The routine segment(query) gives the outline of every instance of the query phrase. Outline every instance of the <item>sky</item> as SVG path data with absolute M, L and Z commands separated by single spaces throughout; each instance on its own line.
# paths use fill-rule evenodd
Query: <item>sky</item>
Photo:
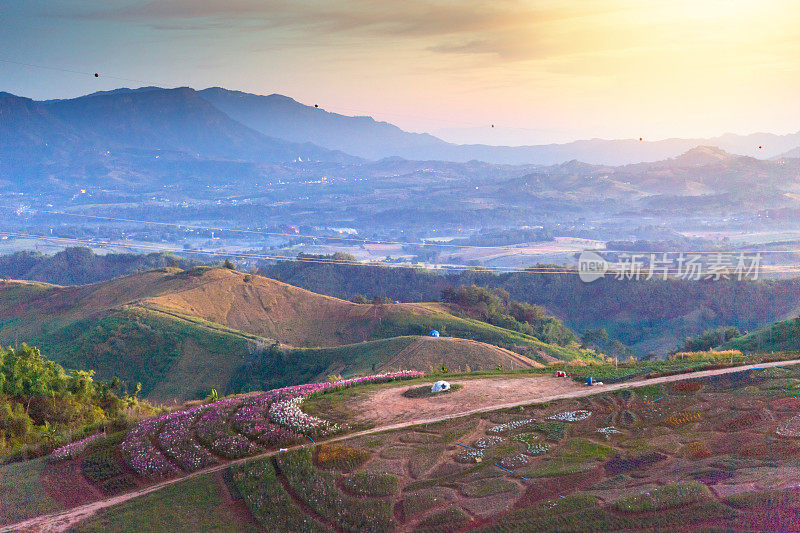
M 781 134 L 800 131 L 800 5 L 796 0 L 566 0 L 350 1 L 280 0 L 34 1 L 0 1 L 0 90 L 36 99 L 63 98 L 124 86 L 218 86 L 260 94 L 282 93 L 307 104 L 348 115 L 369 115 L 412 131 L 428 131 L 452 141 L 494 144 L 541 144 L 591 138 L 638 138 L 699 137 L 763 131 Z

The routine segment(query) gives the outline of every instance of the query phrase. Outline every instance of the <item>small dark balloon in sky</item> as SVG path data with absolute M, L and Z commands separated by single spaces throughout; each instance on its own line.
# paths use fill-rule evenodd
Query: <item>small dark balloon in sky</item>
M 316 105 L 313 107 L 318 108 L 319 107 L 318 104 L 314 104 Z
M 100 74 L 96 73 L 95 72 L 94 77 L 98 78 L 96 77 L 99 77 L 99 75 Z
M 762 149 L 762 146 L 757 147 L 760 149 Z
M 644 139 L 641 137 L 638 139 L 641 141 Z
M 494 126 L 492 123 L 491 127 L 494 128 Z

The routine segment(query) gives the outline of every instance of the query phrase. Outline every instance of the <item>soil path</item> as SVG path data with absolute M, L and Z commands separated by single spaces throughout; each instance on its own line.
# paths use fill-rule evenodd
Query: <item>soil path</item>
M 474 409 L 477 401 L 468 404 L 457 401 L 457 393 L 451 396 L 456 399 L 456 403 L 446 415 L 439 411 L 436 416 L 429 418 L 408 418 L 406 422 L 393 423 L 358 432 L 327 439 L 328 443 L 381 432 L 406 428 L 422 424 L 439 422 L 455 418 L 534 403 L 590 396 L 608 391 L 625 389 L 739 372 L 755 369 L 794 365 L 800 364 L 799 359 L 719 369 L 693 372 L 688 373 L 594 387 L 570 387 L 571 390 L 553 394 L 553 388 L 545 387 L 542 392 L 550 395 L 532 396 L 510 402 L 487 404 Z M 220 471 L 232 465 L 277 454 L 280 451 L 271 451 L 262 454 L 217 465 L 177 478 L 164 481 L 139 490 L 101 500 L 63 511 L 39 516 L 0 528 L 0 533 L 23 531 L 32 533 L 39 532 L 57 532 L 66 531 L 79 522 L 88 518 L 100 511 L 113 506 L 159 490 L 170 485 L 198 476 Z M 505 391 L 517 399 L 516 392 L 521 385 L 513 383 L 542 378 L 506 378 L 512 388 Z M 471 388 L 481 381 L 491 382 L 502 381 L 497 378 L 467 380 Z M 404 391 L 407 387 L 391 387 L 385 391 Z M 301 448 L 309 445 L 301 445 L 289 448 Z M 495 390 L 497 385 L 490 386 L 490 390 Z M 383 410 L 384 404 L 377 407 Z

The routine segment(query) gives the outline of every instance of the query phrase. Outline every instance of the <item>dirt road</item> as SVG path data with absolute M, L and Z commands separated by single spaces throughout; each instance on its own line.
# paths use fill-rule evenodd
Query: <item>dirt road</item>
M 554 394 L 535 396 L 535 390 L 544 390 L 530 384 L 525 399 L 470 408 L 475 402 L 461 403 L 455 400 L 449 405 L 450 412 L 427 418 L 417 418 L 407 421 L 388 424 L 362 431 L 329 439 L 325 442 L 332 442 L 392 430 L 401 429 L 421 424 L 440 422 L 446 420 L 490 411 L 555 400 L 584 397 L 609 391 L 739 372 L 754 369 L 800 364 L 800 359 L 720 369 L 709 370 L 594 387 L 583 387 L 579 385 Z M 207 468 L 182 477 L 161 482 L 139 490 L 94 502 L 64 511 L 43 515 L 0 528 L 0 533 L 23 531 L 28 532 L 55 532 L 66 531 L 79 522 L 92 516 L 99 511 L 156 491 L 173 484 L 202 475 L 222 470 L 234 464 L 242 463 L 259 458 L 268 457 L 281 452 L 273 451 L 251 457 L 237 460 Z M 471 380 L 464 380 L 471 387 L 485 392 L 485 388 L 476 388 L 476 382 L 492 382 L 491 391 L 497 388 L 497 381 L 506 381 L 511 388 L 509 394 L 516 396 L 516 391 L 513 382 L 529 381 L 535 379 L 555 379 L 557 378 L 525 377 L 501 379 L 494 378 Z M 379 390 L 377 394 L 388 393 L 390 398 L 396 393 L 401 394 L 408 386 L 400 386 Z M 404 407 L 399 404 L 395 417 L 404 412 Z M 421 413 L 430 413 L 429 409 L 423 409 Z M 457 399 L 458 395 L 454 393 L 451 397 Z

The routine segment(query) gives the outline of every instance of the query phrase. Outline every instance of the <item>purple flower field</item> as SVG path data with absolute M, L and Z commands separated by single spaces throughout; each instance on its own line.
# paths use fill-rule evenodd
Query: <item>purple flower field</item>
M 182 471 L 192 472 L 219 462 L 220 458 L 231 459 L 250 456 L 270 448 L 289 445 L 302 441 L 303 437 L 322 437 L 343 430 L 339 425 L 304 413 L 300 407 L 304 399 L 312 394 L 345 388 L 365 383 L 378 383 L 421 377 L 425 373 L 414 371 L 402 371 L 331 382 L 310 384 L 281 388 L 266 392 L 225 399 L 214 403 L 172 413 L 142 422 L 131 430 L 120 445 L 120 450 L 127 464 L 138 474 L 150 478 L 166 477 Z

